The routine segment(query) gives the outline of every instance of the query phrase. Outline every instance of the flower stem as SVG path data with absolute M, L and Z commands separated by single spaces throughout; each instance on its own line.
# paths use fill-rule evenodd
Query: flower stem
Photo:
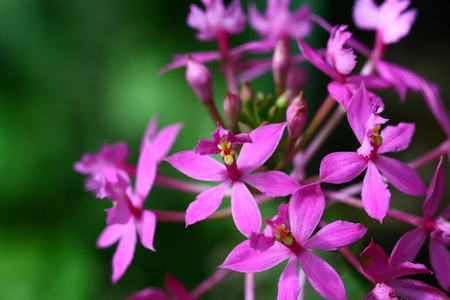
M 435 160 L 439 159 L 440 156 L 444 155 L 448 152 L 450 144 L 450 140 L 445 141 L 435 148 L 427 152 L 421 156 L 412 161 L 408 163 L 409 166 L 414 169 L 418 169 L 422 167 Z
M 245 300 L 254 300 L 254 280 L 255 274 L 253 273 L 246 273 L 245 276 Z
M 231 270 L 227 269 L 219 269 L 208 278 L 198 285 L 191 293 L 191 298 L 196 299 L 200 297 L 207 292 L 215 285 L 221 281 L 232 272 Z
M 161 186 L 175 190 L 192 194 L 199 194 L 204 191 L 211 188 L 212 186 L 205 184 L 194 183 L 174 178 L 169 177 L 158 173 L 155 180 L 155 183 Z M 232 192 L 228 191 L 225 194 L 226 197 L 230 197 Z

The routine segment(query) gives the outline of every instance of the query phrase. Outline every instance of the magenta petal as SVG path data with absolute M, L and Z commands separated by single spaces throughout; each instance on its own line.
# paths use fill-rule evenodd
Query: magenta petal
M 352 94 L 350 90 L 347 86 L 346 84 L 341 83 L 334 81 L 330 83 L 329 83 L 327 87 L 328 91 L 333 98 L 342 105 L 346 108 L 348 107 L 348 104 L 352 96 Z
M 215 159 L 209 156 L 203 156 L 195 154 L 194 151 L 183 151 L 174 154 L 164 159 L 171 164 L 174 168 L 188 176 L 195 179 L 205 181 L 224 181 L 228 179 L 228 174 L 225 167 Z
M 291 230 L 296 240 L 299 244 L 303 244 L 311 235 L 316 227 L 322 216 L 325 206 L 325 198 L 319 184 L 311 184 L 302 187 L 295 193 L 291 196 L 289 207 L 289 215 Z
M 450 292 L 450 253 L 448 249 L 444 245 L 433 239 L 430 239 L 429 249 L 431 265 L 435 274 L 436 278 L 441 286 L 445 291 Z
M 367 172 L 364 178 L 361 197 L 363 206 L 366 211 L 370 217 L 377 219 L 381 223 L 387 212 L 389 208 L 390 193 L 387 188 L 387 184 L 383 180 L 382 175 L 378 172 L 377 167 L 372 161 L 369 161 Z
M 236 226 L 240 232 L 248 237 L 254 232 L 260 232 L 262 222 L 261 218 L 261 214 L 258 206 L 255 200 L 250 192 L 243 182 L 237 181 L 233 183 L 232 188 L 231 203 L 232 215 Z
M 154 138 L 152 142 L 154 146 L 154 150 L 155 160 L 158 163 L 166 156 L 172 147 L 177 137 L 180 130 L 181 130 L 182 126 L 180 123 L 169 125 L 161 129 L 158 133 Z
M 370 245 L 360 254 L 360 263 L 366 274 L 370 276 L 373 280 L 378 281 L 385 280 L 388 273 L 388 258 L 384 250 L 378 245 L 371 241 Z
M 142 207 L 143 202 L 148 195 L 153 184 L 156 176 L 157 165 L 155 160 L 154 151 L 154 147 L 152 143 L 148 140 L 146 140 L 140 153 L 136 171 L 136 181 L 135 190 L 138 196 L 134 197 L 137 203 L 133 203 L 140 207 Z
M 169 273 L 166 273 L 165 278 L 165 285 L 168 291 L 172 293 L 175 296 L 177 296 L 177 299 L 182 300 L 192 299 L 192 298 L 188 289 L 178 280 Z
M 235 247 L 228 256 L 220 267 L 221 268 L 226 268 L 234 271 L 246 273 L 252 273 L 264 271 L 280 263 L 291 256 L 292 252 L 284 245 L 280 243 L 276 243 L 270 248 L 263 252 L 253 250 L 250 246 L 249 240 L 246 240 Z
M 423 209 L 424 217 L 428 219 L 432 219 L 435 215 L 437 211 L 444 196 L 445 188 L 445 175 L 444 170 L 442 166 L 442 161 L 443 159 L 441 155 L 440 160 L 434 175 L 427 191 L 426 199 L 423 205 Z
M 367 128 L 366 129 L 367 122 L 370 118 L 372 114 L 372 101 L 369 100 L 367 92 L 363 81 L 358 89 L 353 95 L 349 102 L 347 116 L 349 123 L 359 142 L 362 144 L 365 137 Z
M 126 225 L 118 224 L 114 224 L 106 227 L 102 232 L 97 240 L 96 245 L 100 248 L 104 248 L 109 247 L 118 241 L 123 234 L 126 228 Z
M 253 171 L 265 163 L 270 157 L 276 149 L 283 133 L 286 123 L 276 123 L 259 127 L 251 132 L 250 136 L 253 142 L 244 144 L 239 155 L 237 163 L 241 175 L 246 175 Z
M 291 177 L 285 173 L 278 171 L 268 171 L 266 172 L 257 173 L 241 177 L 241 180 L 246 182 L 252 185 L 257 189 L 262 192 L 272 197 L 282 197 L 290 195 L 294 193 L 300 186 L 297 180 Z
M 410 143 L 415 130 L 415 125 L 412 123 L 400 123 L 396 126 L 386 126 L 381 132 L 381 136 L 383 140 L 382 145 L 378 149 L 378 154 L 390 152 L 398 152 L 404 150 L 408 147 Z
M 381 172 L 390 182 L 394 186 L 401 191 L 409 195 L 417 196 L 424 195 L 427 190 L 422 180 L 416 172 L 407 165 L 395 159 L 386 156 L 378 155 L 374 160 L 375 165 Z
M 311 252 L 307 250 L 301 250 L 297 255 L 301 266 L 308 280 L 316 291 L 324 298 L 336 300 L 347 299 L 345 289 L 342 280 L 334 269 L 324 260 Z
M 172 298 L 167 295 L 166 292 L 160 289 L 156 288 L 146 288 L 142 290 L 135 293 L 126 299 L 127 300 L 172 300 Z
M 396 268 L 395 267 L 401 263 L 408 261 L 413 261 L 422 247 L 427 237 L 427 233 L 422 226 L 417 228 L 406 233 L 399 239 L 394 248 L 390 256 L 389 260 L 389 264 L 392 270 Z
M 300 286 L 297 268 L 297 257 L 294 255 L 292 255 L 285 269 L 279 279 L 278 284 L 278 289 L 277 300 L 297 300 L 300 292 Z
M 141 219 L 137 227 L 140 238 L 140 240 L 143 246 L 150 250 L 155 251 L 155 250 L 153 246 L 153 242 L 156 226 L 156 216 L 152 211 L 144 210 L 141 215 Z
M 406 262 L 404 262 L 396 266 L 395 270 L 390 270 L 391 275 L 389 276 L 392 278 L 397 278 L 406 276 L 411 275 L 422 274 L 427 273 L 432 274 L 432 273 L 425 265 L 418 263 Z
M 327 155 L 323 159 L 320 166 L 320 181 L 330 183 L 336 184 L 345 183 L 353 179 L 363 172 L 367 165 L 367 160 L 362 156 L 355 152 L 336 152 Z
M 196 197 L 196 200 L 191 203 L 187 209 L 186 214 L 186 226 L 188 226 L 199 221 L 203 220 L 208 217 L 218 209 L 223 199 L 225 192 L 232 182 L 226 181 L 201 193 Z
M 353 223 L 339 220 L 325 226 L 319 231 L 311 238 L 307 241 L 302 244 L 302 247 L 309 249 L 313 249 L 330 250 L 328 251 L 336 250 L 343 247 L 346 247 L 351 244 L 363 237 L 367 229 L 364 225 L 357 223 Z
M 320 55 L 316 53 L 314 49 L 309 46 L 303 39 L 298 39 L 298 44 L 302 53 L 309 62 L 310 62 L 316 67 L 334 80 L 337 79 L 337 73 L 333 70 L 331 68 Z
M 398 279 L 392 281 L 389 283 L 395 290 L 398 296 L 411 300 L 448 300 L 449 297 L 439 290 L 433 287 L 418 280 L 412 279 Z
M 436 120 L 440 125 L 447 137 L 450 136 L 450 117 L 442 99 L 440 95 L 439 87 L 436 85 L 421 78 L 421 91 L 425 101 L 431 111 L 436 119 Z
M 378 282 L 372 291 L 373 296 L 374 295 L 376 300 L 387 300 L 398 299 L 398 298 L 392 295 L 396 295 L 395 290 L 394 288 L 383 282 L 379 283 Z
M 112 259 L 112 270 L 113 270 L 111 279 L 113 283 L 116 283 L 123 275 L 130 264 L 133 258 L 135 249 L 136 241 L 136 229 L 134 219 L 131 219 L 129 223 L 123 226 L 126 227 L 120 240 Z

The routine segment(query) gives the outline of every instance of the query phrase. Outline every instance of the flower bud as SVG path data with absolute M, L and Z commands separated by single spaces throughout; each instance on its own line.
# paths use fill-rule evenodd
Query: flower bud
M 294 98 L 292 103 L 289 106 L 286 112 L 286 118 L 288 126 L 287 125 L 288 130 L 288 134 L 290 139 L 295 140 L 299 138 L 305 126 L 307 119 L 307 106 L 304 100 L 302 93 Z
M 242 108 L 242 102 L 239 96 L 238 96 L 227 91 L 227 95 L 224 100 L 223 105 L 223 107 L 226 117 L 231 128 L 234 128 L 237 124 Z
M 286 79 L 290 64 L 290 59 L 289 54 L 282 40 L 279 40 L 275 49 L 272 59 L 272 69 L 275 83 L 276 87 L 284 89 L 285 83 L 286 83 Z
M 243 102 L 247 102 L 252 101 L 254 97 L 254 93 L 252 88 L 246 83 L 248 82 L 243 82 L 242 85 L 240 92 L 240 97 Z
M 212 88 L 212 75 L 208 68 L 202 64 L 196 61 L 189 56 L 187 58 L 186 79 L 189 84 L 198 97 L 204 104 L 209 103 L 213 101 Z

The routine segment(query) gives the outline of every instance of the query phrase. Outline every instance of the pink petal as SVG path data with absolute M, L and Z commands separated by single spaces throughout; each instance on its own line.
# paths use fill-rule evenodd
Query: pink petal
M 381 283 L 377 283 L 373 290 L 372 289 L 372 294 L 374 295 L 376 300 L 387 300 L 398 299 L 396 296 L 395 289 L 383 282 Z
M 366 274 L 370 276 L 373 280 L 377 281 L 381 281 L 385 280 L 388 273 L 388 258 L 385 252 L 379 245 L 375 244 L 372 239 L 370 244 L 360 255 L 360 262 L 362 267 Z
M 186 214 L 186 227 L 197 222 L 203 220 L 208 217 L 218 209 L 223 199 L 225 193 L 231 183 L 230 181 L 226 181 L 220 184 L 201 193 L 196 197 L 196 200 L 191 203 L 187 209 Z
M 402 264 L 397 265 L 395 269 L 394 270 L 390 270 L 390 277 L 393 278 L 397 278 L 406 276 L 411 275 L 422 274 L 427 273 L 432 274 L 432 273 L 425 265 L 418 263 L 406 262 L 400 263 Z
M 367 229 L 364 225 L 357 223 L 353 223 L 339 220 L 325 226 L 312 237 L 307 241 L 302 244 L 302 247 L 308 249 L 313 249 L 330 250 L 328 251 L 336 250 L 343 247 L 346 247 L 363 237 Z
M 330 83 L 329 83 L 327 87 L 327 89 L 330 94 L 335 100 L 346 108 L 348 107 L 348 103 L 350 99 L 352 96 L 352 94 L 350 90 L 347 86 L 346 84 L 341 83 L 334 81 Z
M 417 14 L 417 10 L 411 9 L 401 14 L 400 12 L 392 17 L 392 22 L 391 20 L 387 21 L 386 19 L 391 19 L 390 17 L 386 17 L 386 12 L 394 10 L 390 7 L 385 9 L 381 9 L 380 14 L 384 17 L 379 20 L 382 20 L 380 27 L 382 27 L 383 36 L 383 40 L 385 44 L 389 44 L 398 42 L 402 38 L 408 34 L 415 20 Z M 386 3 L 404 3 L 407 1 L 388 1 Z M 403 7 L 403 4 L 398 5 Z M 386 4 L 382 6 L 387 6 Z M 409 3 L 409 1 L 406 2 Z
M 130 211 L 129 207 L 125 199 L 123 199 L 119 201 L 116 201 L 113 207 L 109 209 L 104 209 L 107 213 L 107 221 L 106 221 L 108 225 L 115 224 L 124 224 L 128 223 L 129 220 L 132 215 Z
M 220 267 L 221 268 L 226 268 L 234 271 L 246 273 L 254 273 L 263 271 L 273 267 L 273 266 L 277 265 L 291 256 L 292 252 L 283 244 L 279 243 L 275 243 L 272 247 L 263 252 L 253 250 L 250 246 L 249 240 L 246 240 L 235 247 L 228 256 Z
M 426 103 L 446 135 L 450 137 L 450 117 L 445 106 L 443 101 L 440 95 L 439 88 L 438 86 L 421 78 L 420 82 L 421 90 L 423 96 Z
M 305 58 L 310 62 L 316 67 L 327 75 L 334 80 L 337 80 L 337 73 L 329 67 L 329 66 L 321 56 L 315 52 L 315 50 L 308 45 L 303 39 L 298 39 L 298 43 L 301 51 Z
M 102 232 L 97 240 L 96 245 L 100 248 L 104 248 L 109 247 L 118 241 L 123 234 L 126 228 L 126 225 L 118 224 L 114 224 L 106 227 Z
M 137 227 L 140 238 L 140 240 L 143 246 L 150 250 L 155 251 L 155 250 L 153 246 L 153 242 L 156 226 L 156 216 L 152 211 L 144 210 L 142 213 L 141 219 Z
M 133 218 L 127 225 L 123 225 L 126 227 L 120 240 L 112 259 L 112 270 L 113 270 L 111 279 L 113 283 L 116 283 L 123 275 L 132 261 L 134 254 L 136 242 L 136 228 L 135 223 Z
M 172 298 L 167 295 L 166 292 L 160 289 L 156 288 L 146 288 L 142 290 L 135 293 L 126 299 L 127 300 L 172 300 Z
M 169 291 L 174 295 L 180 300 L 187 299 L 191 299 L 190 293 L 188 289 L 179 281 L 169 273 L 166 273 L 165 280 L 165 285 L 168 291 Z
M 286 123 L 279 123 L 275 124 L 272 124 L 259 127 L 251 132 L 250 136 L 254 143 L 247 143 L 243 145 L 237 163 L 241 175 L 246 175 L 255 170 L 265 163 L 270 157 L 276 149 L 283 133 Z
M 358 28 L 368 30 L 372 30 L 376 29 L 377 22 L 378 18 L 379 9 L 376 3 L 372 0 L 356 0 L 353 10 L 353 19 L 355 24 Z
M 231 205 L 233 219 L 236 226 L 240 232 L 248 237 L 254 232 L 260 232 L 262 223 L 260 210 L 255 200 L 250 192 L 243 182 L 235 181 L 232 186 Z
M 450 292 L 450 253 L 444 245 L 433 239 L 430 239 L 429 249 L 429 253 L 431 265 L 435 274 L 435 276 L 438 281 L 440 285 L 445 291 Z
M 411 300 L 449 300 L 448 296 L 441 291 L 433 287 L 418 280 L 412 279 L 397 279 L 399 280 L 394 280 L 389 283 L 395 290 L 398 296 Z
M 300 292 L 300 286 L 297 268 L 297 257 L 294 255 L 292 255 L 285 269 L 279 279 L 278 284 L 278 289 L 277 300 L 297 300 Z
M 346 82 L 349 83 L 353 84 L 357 86 L 360 86 L 363 81 L 364 85 L 368 88 L 377 90 L 390 88 L 391 84 L 389 82 L 380 77 L 376 75 L 360 75 L 356 74 L 354 75 L 348 76 Z
M 195 154 L 194 151 L 183 151 L 174 154 L 164 159 L 166 161 L 170 163 L 174 168 L 188 176 L 195 179 L 205 181 L 224 181 L 228 179 L 228 174 L 225 167 L 215 159 L 209 156 L 203 156 Z
M 133 203 L 140 207 L 141 207 L 145 199 L 148 195 L 153 184 L 156 176 L 157 165 L 155 160 L 154 151 L 154 147 L 152 143 L 148 140 L 146 140 L 140 153 L 137 166 L 136 173 L 136 185 L 135 187 L 138 197 L 134 197 L 138 203 Z
M 415 125 L 412 123 L 400 123 L 396 126 L 387 126 L 381 130 L 381 136 L 383 139 L 382 145 L 378 149 L 378 154 L 390 152 L 398 152 L 404 150 L 408 147 L 410 143 L 415 130 Z
M 297 255 L 301 266 L 308 280 L 316 291 L 324 298 L 336 300 L 347 299 L 345 289 L 342 280 L 334 269 L 326 262 L 321 258 L 307 250 L 301 250 Z
M 441 155 L 440 160 L 434 175 L 427 191 L 426 199 L 423 205 L 423 211 L 425 219 L 431 219 L 435 216 L 438 209 L 444 196 L 445 188 L 445 175 L 444 170 L 442 166 L 442 161 L 443 159 Z
M 250 26 L 254 29 L 262 36 L 266 36 L 268 33 L 270 28 L 269 27 L 270 23 L 266 19 L 258 10 L 255 4 L 250 4 L 248 9 L 249 19 Z
M 168 153 L 172 147 L 178 134 L 182 127 L 183 126 L 180 123 L 169 125 L 161 129 L 152 141 L 154 146 L 155 161 L 159 163 Z
M 303 244 L 310 236 L 313 232 L 321 218 L 325 207 L 325 198 L 319 184 L 311 184 L 302 187 L 295 193 L 291 196 L 289 207 L 289 215 L 291 230 L 296 240 L 299 244 Z
M 395 159 L 386 156 L 378 155 L 374 160 L 375 165 L 381 172 L 396 188 L 405 193 L 409 195 L 417 196 L 424 195 L 427 190 L 422 180 L 416 172 L 407 165 Z
M 337 184 L 349 182 L 363 172 L 366 167 L 368 163 L 366 159 L 362 156 L 355 152 L 336 152 L 327 155 L 323 159 L 320 166 L 320 181 L 330 183 Z
M 422 247 L 427 237 L 427 233 L 422 226 L 417 228 L 406 233 L 399 239 L 394 248 L 390 256 L 389 261 L 390 268 L 393 269 L 401 263 L 408 261 L 413 261 Z
M 369 99 L 368 94 L 363 82 L 362 81 L 361 85 L 350 100 L 348 106 L 348 111 L 347 116 L 349 123 L 359 142 L 362 144 L 364 139 L 366 135 L 367 126 L 366 125 L 372 114 L 372 101 Z
M 364 208 L 370 217 L 377 219 L 381 223 L 387 212 L 389 208 L 390 193 L 387 188 L 387 184 L 383 180 L 382 175 L 378 172 L 377 167 L 372 161 L 369 161 L 368 168 L 367 172 L 364 178 L 363 183 L 361 198 L 362 198 L 362 204 Z
M 290 195 L 294 193 L 300 186 L 297 180 L 291 177 L 284 172 L 276 171 L 267 171 L 244 176 L 241 177 L 241 180 L 246 182 L 252 185 L 257 189 L 262 192 L 272 197 L 282 197 Z

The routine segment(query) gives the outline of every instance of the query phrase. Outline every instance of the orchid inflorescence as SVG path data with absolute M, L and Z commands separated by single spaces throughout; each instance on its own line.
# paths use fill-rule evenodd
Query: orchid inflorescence
M 376 91 L 393 88 L 403 103 L 408 90 L 421 93 L 429 110 L 446 136 L 450 138 L 450 117 L 436 85 L 413 71 L 385 60 L 384 55 L 389 44 L 396 43 L 409 33 L 417 14 L 416 9 L 409 9 L 410 0 L 386 0 L 379 5 L 373 0 L 356 0 L 353 10 L 353 20 L 358 29 L 376 31 L 372 50 L 353 37 L 347 25 L 330 25 L 305 4 L 291 13 L 289 0 L 268 0 L 264 14 L 251 4 L 246 18 L 239 0 L 234 0 L 227 6 L 220 0 L 202 0 L 203 7 L 191 4 L 187 24 L 197 31 L 196 37 L 202 41 L 217 41 L 218 51 L 178 54 L 172 63 L 162 67 L 161 73 L 177 68 L 185 68 L 187 82 L 206 109 L 216 126 L 211 139 L 201 139 L 194 149 L 168 155 L 183 125 L 177 123 L 158 129 L 158 119 L 152 117 L 142 139 L 136 166 L 126 162 L 130 150 L 125 142 L 102 146 L 98 154 L 86 154 L 73 166 L 77 172 L 88 175 L 85 186 L 99 198 L 109 198 L 114 206 L 107 210 L 107 225 L 96 244 L 103 248 L 118 243 L 112 262 L 112 280 L 115 284 L 124 274 L 132 262 L 138 235 L 142 245 L 152 251 L 157 222 L 185 222 L 186 226 L 209 219 L 231 216 L 236 228 L 245 238 L 223 260 L 218 271 L 193 290 L 189 290 L 170 274 L 165 275 L 167 291 L 152 287 L 135 293 L 128 299 L 197 299 L 233 271 L 245 273 L 245 300 L 254 299 L 254 274 L 267 270 L 287 260 L 287 264 L 278 281 L 278 299 L 303 299 L 305 280 L 325 299 L 346 299 L 350 294 L 337 271 L 313 250 L 340 251 L 352 266 L 373 284 L 373 288 L 363 299 L 449 299 L 450 285 L 450 205 L 439 214 L 445 187 L 443 156 L 450 150 L 449 141 L 445 141 L 408 164 L 384 154 L 405 150 L 410 146 L 415 129 L 414 123 L 399 122 L 395 125 L 386 117 L 385 104 Z M 363 209 L 368 216 L 382 223 L 386 216 L 416 227 L 400 238 L 389 257 L 373 237 L 367 235 L 368 225 L 341 220 L 326 223 L 322 215 L 336 201 Z M 307 176 L 306 167 L 334 129 L 345 117 L 361 147 L 343 152 L 330 152 L 321 159 L 318 174 Z M 154 211 L 144 208 L 144 202 L 155 184 L 191 194 L 197 194 L 180 218 L 180 212 Z M 314 115 L 308 110 L 304 64 L 311 64 L 330 78 L 327 88 L 328 95 Z M 423 202 L 423 217 L 390 208 L 391 186 Z M 205 63 L 219 61 L 228 89 L 224 92 L 223 113 L 216 106 L 213 90 L 213 77 Z M 312 31 L 315 23 L 328 32 L 330 36 L 325 49 L 314 49 L 304 40 Z M 246 22 L 260 35 L 260 39 L 231 48 L 229 37 L 244 31 Z M 273 72 L 274 95 L 253 91 L 251 81 L 268 72 Z M 188 177 L 203 182 L 219 182 L 214 185 L 198 184 L 190 180 L 171 178 L 158 170 L 158 165 L 168 164 Z M 264 230 L 259 204 L 270 201 L 280 201 L 278 211 L 273 218 L 265 220 Z M 435 173 L 428 188 L 415 170 L 438 161 Z M 429 266 L 413 262 L 429 236 Z M 357 256 L 346 247 L 363 238 L 369 245 Z M 416 274 L 434 276 L 438 284 L 432 286 L 415 278 L 405 277 Z M 216 214 L 224 198 L 232 198 L 229 213 Z M 359 73 L 355 72 L 357 59 L 365 62 Z M 298 46 L 295 50 L 290 46 L 293 39 Z

